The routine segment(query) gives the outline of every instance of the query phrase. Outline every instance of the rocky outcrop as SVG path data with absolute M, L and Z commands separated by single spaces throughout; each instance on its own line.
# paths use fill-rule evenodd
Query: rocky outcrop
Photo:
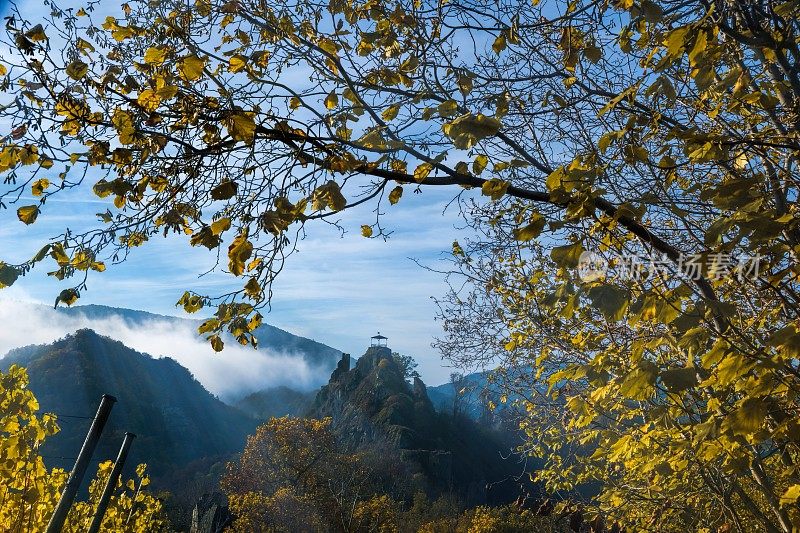
M 226 504 L 224 496 L 218 493 L 212 494 L 205 494 L 198 500 L 193 510 L 190 533 L 221 533 L 226 527 L 232 523 L 232 516 Z
M 413 387 L 407 382 L 400 364 L 393 358 L 390 348 L 374 346 L 369 348 L 351 370 L 349 356 L 345 353 L 327 385 L 318 392 L 311 415 L 317 417 L 332 417 L 334 427 L 348 448 L 354 449 L 377 440 L 386 440 L 398 449 L 437 449 L 437 443 L 431 441 L 425 431 L 429 428 L 436 415 L 422 382 L 416 377 Z
M 429 398 L 426 385 L 418 376 L 409 384 L 402 364 L 387 347 L 373 346 L 352 365 L 348 355 L 343 357 L 327 384 L 317 394 L 313 407 L 307 415 L 314 418 L 331 417 L 334 431 L 345 448 L 354 452 L 360 449 L 386 447 L 399 453 L 399 459 L 421 473 L 430 492 L 456 491 L 469 505 L 477 505 L 492 501 L 503 501 L 512 494 L 516 495 L 517 487 L 508 485 L 520 467 L 502 459 L 511 449 L 502 444 L 497 434 L 465 418 L 437 412 Z

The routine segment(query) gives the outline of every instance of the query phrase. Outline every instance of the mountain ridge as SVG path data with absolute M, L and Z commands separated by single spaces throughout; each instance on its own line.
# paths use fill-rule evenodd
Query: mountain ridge
M 334 367 L 342 352 L 337 349 L 315 340 L 295 334 L 267 323 L 263 323 L 254 333 L 262 347 L 278 349 L 284 352 L 300 355 L 308 362 L 318 366 L 325 366 Z M 204 320 L 170 315 L 163 315 L 146 311 L 95 304 L 88 304 L 70 307 L 58 307 L 58 311 L 67 315 L 81 314 L 89 320 L 103 319 L 116 316 L 140 326 L 150 320 L 173 321 L 183 323 L 189 323 L 199 326 Z
M 61 431 L 45 443 L 43 453 L 56 459 L 51 465 L 69 468 L 82 443 L 91 418 L 102 394 L 109 394 L 117 398 L 95 455 L 94 462 L 115 457 L 123 432 L 129 431 L 138 435 L 131 450 L 130 466 L 143 461 L 149 465 L 154 478 L 164 477 L 196 460 L 215 456 L 224 457 L 241 450 L 246 436 L 256 427 L 256 421 L 237 409 L 224 403 L 205 389 L 185 367 L 170 357 L 155 358 L 127 347 L 121 342 L 98 334 L 90 329 L 81 329 L 51 344 L 26 346 L 12 350 L 0 361 L 0 368 L 5 370 L 13 364 L 27 367 L 30 380 L 30 388 L 38 398 L 41 412 L 53 412 L 57 415 Z

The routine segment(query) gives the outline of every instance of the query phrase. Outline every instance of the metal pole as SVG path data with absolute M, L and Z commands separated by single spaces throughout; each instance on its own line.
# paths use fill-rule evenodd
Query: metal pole
M 67 482 L 59 501 L 46 529 L 46 533 L 60 533 L 70 508 L 83 479 L 84 475 L 108 418 L 116 398 L 110 395 L 103 394 L 99 407 Z
M 111 496 L 115 489 L 120 475 L 128 454 L 129 449 L 136 435 L 132 433 L 126 432 L 113 468 L 105 486 L 91 524 L 87 533 L 98 533 L 109 503 Z

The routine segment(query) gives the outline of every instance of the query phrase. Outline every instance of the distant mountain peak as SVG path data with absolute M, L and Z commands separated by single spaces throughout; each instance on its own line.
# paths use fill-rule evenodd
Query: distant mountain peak
M 67 334 L 61 339 L 57 340 L 54 344 L 74 342 L 92 342 L 109 343 L 135 352 L 140 355 L 150 358 L 153 358 L 148 354 L 141 353 L 127 347 L 121 342 L 108 336 L 100 334 L 93 329 L 88 327 L 78 329 L 72 333 Z
M 436 446 L 426 438 L 435 413 L 423 387 L 412 387 L 406 380 L 403 369 L 393 356 L 390 348 L 383 346 L 370 346 L 351 369 L 348 355 L 344 354 L 330 380 L 317 394 L 312 412 L 317 417 L 331 417 L 340 434 L 344 436 L 347 445 L 353 448 L 376 439 L 388 439 L 400 449 Z M 425 398 L 419 398 L 419 394 L 423 394 Z
M 466 499 L 477 497 L 479 502 L 484 500 L 489 485 L 510 479 L 515 467 L 503 460 L 503 453 L 508 453 L 498 435 L 470 420 L 436 412 L 424 382 L 417 376 L 409 384 L 402 362 L 393 355 L 390 348 L 383 346 L 370 346 L 351 368 L 349 356 L 344 353 L 329 381 L 318 393 L 309 415 L 316 418 L 331 417 L 333 430 L 344 447 L 353 451 L 378 446 L 386 446 L 398 450 L 401 458 L 418 466 L 432 487 L 457 487 Z
M 294 354 L 302 357 L 305 361 L 313 366 L 328 368 L 333 368 L 340 355 L 341 351 L 312 339 L 296 335 L 264 322 L 254 333 L 258 340 L 259 347 Z M 145 311 L 94 304 L 89 304 L 66 308 L 59 308 L 59 312 L 68 315 L 81 315 L 90 321 L 111 318 L 119 318 L 130 324 L 137 325 L 142 325 L 152 321 L 164 321 L 173 323 L 190 325 L 192 331 L 196 331 L 202 320 L 193 318 L 157 314 Z

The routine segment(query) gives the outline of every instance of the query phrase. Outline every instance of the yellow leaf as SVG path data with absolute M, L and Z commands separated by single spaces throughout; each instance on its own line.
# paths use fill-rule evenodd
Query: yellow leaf
M 59 243 L 52 246 L 50 250 L 50 254 L 52 258 L 56 261 L 59 266 L 64 266 L 70 263 L 70 260 L 63 247 L 64 246 Z M 40 249 L 40 255 L 42 252 Z
M 330 180 L 323 185 L 317 188 L 314 192 L 314 203 L 318 206 L 314 209 L 320 209 L 327 206 L 335 211 L 339 211 L 345 208 L 346 204 L 346 199 L 342 194 L 339 184 L 332 180 Z
M 339 101 L 338 97 L 334 91 L 331 91 L 326 97 L 324 102 L 327 109 L 331 110 L 338 106 Z
M 189 81 L 193 81 L 201 77 L 205 64 L 205 60 L 192 55 L 182 59 L 179 69 L 179 71 L 183 78 Z
M 241 55 L 235 54 L 229 61 L 229 66 L 228 70 L 231 72 L 236 73 L 246 69 L 247 65 L 247 58 Z
M 629 297 L 627 291 L 607 283 L 589 288 L 588 294 L 593 306 L 599 310 L 609 321 L 618 321 L 622 319 L 629 305 Z
M 402 186 L 397 186 L 389 193 L 389 200 L 391 205 L 397 204 L 402 196 L 403 192 Z
M 669 32 L 665 42 L 667 49 L 669 55 L 674 58 L 678 57 L 685 46 L 686 37 L 690 29 L 689 27 L 681 27 Z
M 405 161 L 397 159 L 392 159 L 390 165 L 392 170 L 398 172 L 403 173 L 407 173 L 407 164 Z
M 425 180 L 433 169 L 433 164 L 426 162 L 421 164 L 415 169 L 414 174 L 414 178 L 417 182 L 421 182 Z
M 19 160 L 20 164 L 25 165 L 30 165 L 38 161 L 39 157 L 38 152 L 38 148 L 34 145 L 27 145 L 19 151 Z
M 290 110 L 294 110 L 300 107 L 301 105 L 301 100 L 297 97 L 291 97 L 290 99 L 289 106 Z
M 252 116 L 248 114 L 240 112 L 232 116 L 226 121 L 226 125 L 229 135 L 235 140 L 243 141 L 248 143 L 253 141 L 256 128 L 256 125 Z
M 229 264 L 228 265 L 230 272 L 236 276 L 240 276 L 244 271 L 245 263 L 251 256 L 253 249 L 253 245 L 248 239 L 247 230 L 237 236 L 230 245 L 228 249 Z
M 36 220 L 38 216 L 39 212 L 38 206 L 34 205 L 29 205 L 18 208 L 17 213 L 18 219 L 27 225 L 33 224 Z
M 368 225 L 363 225 L 361 226 L 361 230 L 362 236 L 363 236 L 367 238 L 371 237 L 373 235 L 373 231 L 371 227 Z
M 88 70 L 88 65 L 80 60 L 77 60 L 70 63 L 66 68 L 66 73 L 72 78 L 76 80 L 80 80 L 87 74 Z
M 451 99 L 441 103 L 437 108 L 437 109 L 441 117 L 448 117 L 452 116 L 456 114 L 458 110 L 458 103 L 454 100 Z
M 261 325 L 263 317 L 260 313 L 256 313 L 248 322 L 247 327 L 251 332 L 255 330 Z
M 753 363 L 740 353 L 733 352 L 726 355 L 717 367 L 717 384 L 724 386 L 732 383 L 748 373 L 753 367 Z M 711 361 L 716 353 L 720 352 L 723 348 L 713 349 L 705 355 L 703 360 L 704 364 Z
M 230 180 L 223 180 L 220 184 L 213 188 L 210 192 L 212 199 L 217 200 L 226 200 L 232 198 L 236 194 L 238 187 L 236 183 Z
M 598 147 L 601 153 L 605 153 L 608 148 L 614 140 L 619 139 L 624 135 L 624 131 L 621 130 L 604 133 L 599 139 L 598 142 Z
M 201 324 L 198 328 L 198 333 L 201 334 L 207 333 L 213 331 L 218 328 L 219 328 L 220 324 L 219 320 L 215 319 L 208 319 Z
M 222 351 L 224 347 L 224 343 L 219 336 L 220 335 L 213 335 L 209 340 L 213 350 L 216 352 L 218 352 Z
M 483 195 L 490 196 L 492 200 L 498 200 L 505 194 L 507 189 L 510 184 L 506 181 L 497 178 L 493 178 L 482 183 L 481 190 Z
M 149 47 L 145 53 L 144 58 L 144 62 L 149 65 L 158 66 L 164 63 L 167 53 L 167 48 Z
M 48 188 L 50 184 L 50 182 L 47 178 L 43 178 L 36 181 L 32 184 L 32 196 L 40 196 L 43 194 L 44 190 Z
M 582 50 L 583 55 L 590 61 L 593 63 L 597 63 L 601 59 L 602 55 L 602 51 L 599 47 L 595 46 L 588 46 Z
M 161 100 L 170 100 L 176 95 L 178 90 L 177 86 L 171 85 L 167 85 L 157 89 L 156 93 Z
M 467 75 L 460 75 L 457 79 L 457 84 L 461 93 L 466 96 L 472 91 L 473 87 L 473 81 L 471 76 Z
M 387 121 L 390 121 L 397 117 L 400 108 L 400 104 L 395 104 L 385 109 L 382 113 L 382 118 Z
M 697 369 L 692 367 L 677 367 L 663 371 L 660 375 L 660 377 L 665 386 L 672 392 L 680 392 L 696 385 L 697 381 Z
M 523 242 L 527 242 L 536 238 L 542 231 L 546 222 L 543 216 L 537 213 L 533 220 L 527 225 L 521 228 L 515 229 L 513 233 L 516 240 Z
M 267 51 L 257 51 L 252 54 L 250 58 L 251 62 L 263 68 L 265 68 L 269 65 L 270 53 Z
M 59 295 L 56 302 L 62 302 L 69 306 L 76 302 L 79 298 L 79 293 L 74 289 L 64 289 Z
M 262 291 L 260 284 L 258 282 L 257 278 L 251 277 L 244 286 L 245 293 L 250 297 L 256 300 L 261 295 Z
M 498 56 L 507 46 L 507 42 L 505 34 L 501 33 L 494 41 L 492 45 L 493 50 Z
M 120 143 L 124 145 L 133 143 L 135 139 L 135 129 L 133 121 L 133 116 L 128 112 L 120 108 L 116 108 L 112 116 L 112 123 L 116 128 L 119 138 Z
M 112 30 L 112 36 L 117 42 L 121 42 L 126 39 L 135 36 L 137 32 L 131 27 L 126 27 L 118 26 Z
M 319 47 L 327 53 L 335 57 L 337 56 L 338 52 L 338 45 L 330 39 L 322 38 L 318 44 Z
M 800 484 L 796 484 L 789 487 L 780 498 L 780 504 L 783 506 L 790 506 L 795 504 L 800 496 Z
M 204 227 L 199 231 L 191 235 L 190 242 L 191 246 L 196 246 L 201 245 L 211 249 L 218 247 L 221 242 L 220 238 L 214 234 L 210 227 Z
M 43 41 L 47 39 L 47 37 L 41 24 L 38 24 L 25 33 L 25 36 L 32 41 L 36 42 Z
M 137 101 L 141 107 L 147 111 L 151 112 L 156 110 L 160 104 L 161 100 L 156 91 L 149 89 L 141 91 L 137 99 Z
M 480 175 L 486 167 L 488 163 L 488 156 L 480 154 L 475 159 L 472 166 L 473 174 Z
M 386 140 L 382 136 L 379 129 L 373 129 L 367 133 L 358 140 L 358 143 L 365 148 L 375 149 L 373 148 L 381 149 L 386 147 Z
M 741 403 L 738 408 L 729 415 L 726 421 L 727 427 L 732 431 L 734 435 L 746 435 L 754 433 L 758 431 L 766 418 L 767 412 L 767 406 L 763 400 L 756 398 L 746 398 Z
M 655 390 L 654 386 L 657 376 L 657 369 L 656 365 L 649 361 L 643 360 L 637 368 L 627 374 L 620 385 L 620 393 L 627 398 L 642 400 L 649 398 Z
M 7 69 L 4 65 L 0 64 L 0 76 L 3 76 L 7 74 Z
M 705 31 L 700 31 L 697 35 L 694 46 L 688 55 L 690 62 L 691 66 L 696 66 L 698 62 L 698 57 L 702 57 L 702 56 L 706 49 L 708 44 L 707 35 Z
M 216 221 L 212 223 L 210 227 L 213 235 L 218 235 L 227 230 L 231 227 L 231 222 L 229 218 L 221 218 Z
M 564 187 L 564 182 L 565 174 L 564 167 L 560 166 L 551 173 L 550 173 L 546 179 L 546 187 L 549 191 L 553 191 L 558 189 Z
M 584 250 L 580 241 L 575 243 L 557 247 L 554 247 L 551 251 L 551 257 L 558 266 L 564 268 L 574 268 L 578 265 L 581 254 Z
M 193 295 L 188 292 L 184 292 L 181 298 L 176 305 L 183 306 L 184 310 L 188 313 L 193 313 L 198 311 L 203 308 L 203 303 L 202 298 L 196 295 Z
M 18 279 L 19 275 L 19 271 L 15 268 L 3 262 L 0 262 L 0 288 L 5 288 L 11 286 Z
M 461 116 L 449 123 L 443 125 L 442 129 L 445 134 L 452 139 L 455 147 L 461 149 L 469 149 L 482 139 L 496 135 L 501 126 L 501 122 L 495 118 L 480 114 L 475 115 L 470 113 Z

